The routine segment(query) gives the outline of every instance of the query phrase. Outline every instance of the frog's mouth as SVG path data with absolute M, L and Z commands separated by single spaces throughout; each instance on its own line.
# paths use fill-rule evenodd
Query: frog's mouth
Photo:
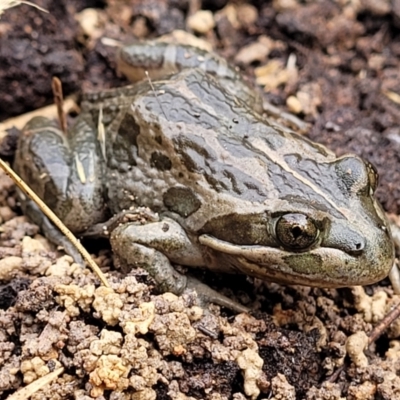
M 349 254 L 339 249 L 328 247 L 321 247 L 300 253 L 294 253 L 278 248 L 256 245 L 237 245 L 221 240 L 209 235 L 202 235 L 198 238 L 201 244 L 208 247 L 222 255 L 238 272 L 265 280 L 270 280 L 281 283 L 333 288 L 372 284 L 386 277 L 393 264 L 393 259 L 387 256 L 388 252 L 393 252 L 391 243 L 386 241 L 382 247 L 374 252 L 374 257 L 368 257 L 368 251 L 358 255 Z M 381 258 L 376 251 L 382 252 Z

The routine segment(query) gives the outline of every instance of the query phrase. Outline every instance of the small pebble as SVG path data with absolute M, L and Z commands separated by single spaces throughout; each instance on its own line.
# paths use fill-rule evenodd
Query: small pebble
M 196 32 L 196 33 L 205 34 L 212 30 L 215 25 L 215 23 L 212 12 L 207 10 L 200 10 L 188 18 L 187 23 L 189 28 Z
M 297 97 L 293 96 L 289 96 L 286 101 L 286 104 L 291 112 L 297 114 L 298 114 L 302 111 L 302 107 L 301 103 Z

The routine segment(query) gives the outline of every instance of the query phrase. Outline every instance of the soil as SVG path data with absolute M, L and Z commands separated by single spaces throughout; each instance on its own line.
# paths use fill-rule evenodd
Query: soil
M 151 281 L 143 271 L 133 271 L 127 275 L 114 268 L 107 243 L 90 243 L 95 260 L 106 273 L 113 290 L 100 286 L 98 278 L 88 270 L 84 271 L 40 236 L 39 228 L 21 215 L 13 183 L 2 173 L 0 180 L 0 400 L 8 398 L 18 390 L 55 371 L 61 371 L 49 384 L 32 395 L 32 399 L 324 399 L 400 399 L 400 322 L 395 322 L 381 338 L 364 352 L 366 336 L 389 309 L 400 302 L 386 279 L 374 286 L 334 290 L 280 285 L 204 273 L 205 282 L 254 309 L 253 315 L 237 314 L 214 306 L 206 313 L 194 304 L 192 297 L 157 294 Z M 115 41 L 125 43 L 139 39 L 154 38 L 176 30 L 190 31 L 206 41 L 218 53 L 240 68 L 244 76 L 261 87 L 267 100 L 284 111 L 292 112 L 310 125 L 305 134 L 313 140 L 326 145 L 338 154 L 356 153 L 374 164 L 381 176 L 377 196 L 388 213 L 400 213 L 400 126 L 400 1 L 303 1 L 293 0 L 255 1 L 194 1 L 152 0 L 148 1 L 36 0 L 48 13 L 26 5 L 7 10 L 0 18 L 0 122 L 52 103 L 51 78 L 56 75 L 63 82 L 64 96 L 128 84 L 126 80 L 115 72 Z M 2 142 L 2 153 L 11 159 L 18 130 L 11 130 L 6 145 Z M 344 367 L 334 381 L 329 380 L 339 367 Z

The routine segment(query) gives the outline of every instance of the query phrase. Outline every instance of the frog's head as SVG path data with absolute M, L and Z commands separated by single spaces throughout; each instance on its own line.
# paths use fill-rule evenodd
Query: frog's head
M 394 257 L 394 250 L 388 225 L 383 210 L 373 195 L 377 184 L 377 175 L 374 167 L 355 156 L 347 156 L 324 163 L 319 163 L 297 156 L 285 155 L 284 174 L 272 174 L 285 182 L 275 183 L 275 198 L 265 200 L 265 208 L 263 212 L 249 213 L 244 212 L 218 217 L 204 227 L 200 242 L 214 251 L 227 262 L 242 273 L 260 278 L 286 283 L 323 287 L 339 287 L 370 284 L 382 279 L 389 273 Z

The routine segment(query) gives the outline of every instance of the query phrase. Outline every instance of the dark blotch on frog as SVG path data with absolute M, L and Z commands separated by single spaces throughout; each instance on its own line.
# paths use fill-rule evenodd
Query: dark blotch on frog
M 172 165 L 171 160 L 165 155 L 159 152 L 153 152 L 151 155 L 151 159 L 150 163 L 151 167 L 155 168 L 161 171 L 167 171 L 171 169 Z
M 194 192 L 190 188 L 184 187 L 174 187 L 167 190 L 163 197 L 164 203 L 167 208 L 171 211 L 176 213 L 182 217 L 188 217 L 199 209 L 201 205 L 201 202 Z
M 212 188 L 219 192 L 229 192 L 249 201 L 261 201 L 267 197 L 267 194 L 257 180 L 243 170 L 232 165 L 223 162 L 218 154 L 217 149 L 213 148 L 212 143 L 207 142 L 203 137 L 193 135 L 188 137 L 181 133 L 174 142 L 176 148 L 182 156 L 184 162 L 190 172 L 202 174 Z M 245 157 L 246 153 L 249 157 L 253 155 L 250 151 L 246 149 L 240 143 L 233 141 L 223 140 L 218 143 L 228 151 L 240 150 L 239 153 L 231 153 L 233 154 Z

